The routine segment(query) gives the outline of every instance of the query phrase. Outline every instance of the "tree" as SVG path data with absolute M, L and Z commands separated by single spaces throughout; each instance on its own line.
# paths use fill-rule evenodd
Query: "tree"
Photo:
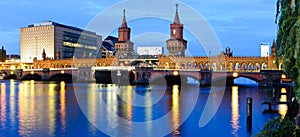
M 291 78 L 294 82 L 294 89 L 296 94 L 296 98 L 299 102 L 300 100 L 300 46 L 300 34 L 299 36 L 300 28 L 300 0 L 277 0 L 277 5 L 276 22 L 278 25 L 278 30 L 276 42 L 277 56 L 277 58 L 283 56 L 283 69 L 286 75 Z

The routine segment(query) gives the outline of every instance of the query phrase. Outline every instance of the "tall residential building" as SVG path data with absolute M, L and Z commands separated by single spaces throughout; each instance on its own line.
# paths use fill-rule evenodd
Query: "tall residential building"
M 43 60 L 42 55 L 44 49 L 48 59 L 49 58 L 58 59 L 66 59 L 75 57 L 78 58 L 93 58 L 97 57 L 98 52 L 102 52 L 101 51 L 102 36 L 98 35 L 94 32 L 89 31 L 70 26 L 65 25 L 50 21 L 28 25 L 28 27 L 22 28 L 20 30 L 20 54 L 22 62 L 33 62 L 33 59 L 36 58 L 39 60 Z
M 180 56 L 185 56 L 185 51 L 187 48 L 187 41 L 183 39 L 183 24 L 180 23 L 180 20 L 178 12 L 178 4 L 176 4 L 176 12 L 175 16 L 174 21 L 171 25 L 170 23 L 170 40 L 169 38 L 166 42 L 167 45 L 166 46 L 169 53 L 169 55 Z
M 270 47 L 269 48 L 269 43 L 261 43 L 261 57 L 266 57 L 270 55 L 269 49 Z
M 133 49 L 134 43 L 130 41 L 130 38 L 131 28 L 128 27 L 125 15 L 125 9 L 123 10 L 124 14 L 121 27 L 119 28 L 118 29 L 118 40 L 115 44 L 115 47 L 116 55 L 121 58 L 126 57 L 130 57 L 134 53 Z

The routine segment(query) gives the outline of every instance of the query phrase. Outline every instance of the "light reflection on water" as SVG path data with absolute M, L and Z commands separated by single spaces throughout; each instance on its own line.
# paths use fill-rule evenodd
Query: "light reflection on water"
M 279 114 L 280 114 L 283 119 L 284 117 L 287 112 L 287 105 L 283 104 L 279 105 Z M 281 88 L 280 94 L 281 92 L 280 97 L 280 101 L 283 102 L 287 102 L 287 96 L 286 92 L 287 94 L 286 88 Z
M 232 96 L 231 100 L 232 100 L 231 104 L 232 112 L 232 117 L 231 124 L 233 129 L 232 134 L 235 135 L 236 135 L 239 128 L 240 128 L 239 123 L 239 116 L 240 118 L 239 111 L 239 95 L 238 86 L 233 86 L 232 89 Z
M 235 86 L 226 89 L 221 105 L 213 119 L 203 128 L 198 127 L 199 118 L 202 112 L 210 90 L 209 88 L 198 89 L 197 85 L 190 85 L 186 87 L 179 87 L 175 85 L 169 90 L 159 87 L 136 87 L 126 86 L 120 87 L 113 85 L 91 84 L 68 84 L 64 82 L 57 83 L 53 83 L 30 81 L 1 81 L 0 102 L 0 122 L 0 136 L 102 136 L 106 136 L 94 126 L 95 123 L 106 123 L 105 128 L 114 132 L 116 136 L 121 136 L 132 132 L 133 128 L 132 121 L 144 121 L 146 131 L 148 136 L 152 136 L 155 129 L 150 121 L 160 118 L 171 110 L 171 116 L 166 124 L 161 126 L 163 129 L 168 127 L 174 131 L 167 136 L 197 136 L 201 135 L 216 136 L 250 136 L 258 132 L 269 118 L 279 115 L 269 114 L 262 114 L 262 111 L 268 107 L 261 105 L 265 98 L 263 90 L 253 87 L 241 87 Z M 256 128 L 250 134 L 246 130 L 245 115 L 246 97 L 253 97 L 253 123 Z M 194 110 L 186 121 L 182 120 L 182 115 L 189 106 L 189 98 L 193 97 L 190 91 L 199 90 L 198 100 Z M 80 89 L 80 95 L 77 99 L 87 102 L 85 106 L 87 114 L 81 112 L 73 92 L 74 88 Z M 279 114 L 283 116 L 288 108 L 284 105 L 279 105 Z M 110 119 L 103 120 L 101 117 L 104 110 L 108 112 L 106 115 L 111 115 Z M 287 101 L 287 95 L 280 95 L 280 101 Z M 117 117 L 127 119 L 126 123 L 121 124 Z M 104 107 L 99 107 L 99 103 L 103 101 L 107 105 Z M 287 93 L 286 89 L 282 88 L 280 93 Z M 214 102 L 211 106 L 215 107 Z M 213 93 L 214 96 L 219 93 Z M 127 125 L 122 128 L 121 125 Z M 180 125 L 183 121 L 184 124 Z

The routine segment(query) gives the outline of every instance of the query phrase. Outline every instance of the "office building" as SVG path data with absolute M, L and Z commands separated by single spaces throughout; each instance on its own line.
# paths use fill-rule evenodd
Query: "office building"
M 65 25 L 50 21 L 28 25 L 28 27 L 22 28 L 20 30 L 20 54 L 22 62 L 32 62 L 35 57 L 39 60 L 43 60 L 42 55 L 44 49 L 47 56 L 46 58 L 55 59 L 67 59 L 75 57 L 78 58 L 93 58 L 97 57 L 98 52 L 101 52 L 102 37 L 94 32 L 89 31 L 70 26 Z

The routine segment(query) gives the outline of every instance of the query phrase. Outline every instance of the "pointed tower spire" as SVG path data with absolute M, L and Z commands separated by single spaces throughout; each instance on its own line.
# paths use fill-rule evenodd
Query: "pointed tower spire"
M 180 5 L 176 4 L 176 12 L 174 20 L 174 24 L 180 24 L 180 21 L 178 11 L 178 6 Z
M 43 47 L 42 59 L 45 60 L 46 59 L 46 55 L 45 50 Z
M 120 27 L 127 28 L 127 23 L 126 18 L 125 14 L 126 16 L 126 10 L 124 8 L 123 13 L 123 17 L 122 26 Z
M 273 38 L 273 42 L 271 48 L 271 55 L 276 56 L 276 43 L 274 39 Z

